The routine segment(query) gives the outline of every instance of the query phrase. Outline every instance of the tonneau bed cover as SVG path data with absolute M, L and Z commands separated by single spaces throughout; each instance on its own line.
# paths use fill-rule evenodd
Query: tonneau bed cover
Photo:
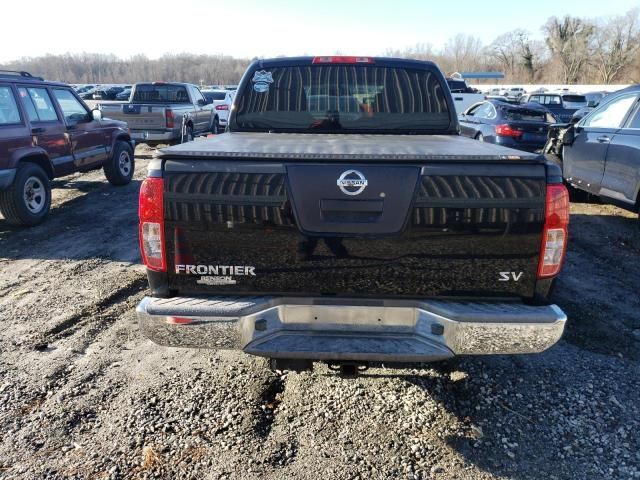
M 544 159 L 539 155 L 481 142 L 469 138 L 450 135 L 385 135 L 353 134 L 349 135 L 335 134 L 300 134 L 276 133 L 268 135 L 261 133 L 240 132 L 226 133 L 206 140 L 187 143 L 164 149 L 157 155 L 161 158 L 168 159 L 187 157 L 254 159 L 272 160 L 283 159 L 300 161 L 331 160 L 356 162 L 363 161 L 400 161 L 477 160 L 487 162 L 519 161 L 524 162 L 543 163 Z

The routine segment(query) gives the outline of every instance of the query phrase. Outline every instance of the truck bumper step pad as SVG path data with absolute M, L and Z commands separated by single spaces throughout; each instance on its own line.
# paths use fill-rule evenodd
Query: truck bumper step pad
M 141 332 L 157 344 L 168 346 L 242 350 L 246 353 L 270 358 L 404 362 L 436 361 L 460 355 L 535 353 L 546 350 L 558 341 L 563 333 L 566 317 L 558 305 L 533 306 L 515 302 L 478 302 L 435 300 L 377 300 L 337 298 L 254 297 L 181 297 L 169 299 L 145 297 L 136 309 Z

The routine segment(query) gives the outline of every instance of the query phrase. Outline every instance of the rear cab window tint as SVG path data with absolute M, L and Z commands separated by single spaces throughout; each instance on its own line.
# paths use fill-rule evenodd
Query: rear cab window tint
M 20 114 L 18 108 L 12 89 L 8 86 L 0 86 L 0 126 L 5 125 L 20 124 L 21 122 Z
M 140 84 L 135 87 L 135 89 L 132 102 L 145 103 L 190 103 L 189 96 L 186 87 L 182 85 L 150 84 Z
M 31 123 L 59 121 L 59 119 L 47 90 L 43 88 L 20 87 L 18 90 L 21 100 L 25 108 L 29 119 Z
M 246 83 L 244 92 L 239 96 L 235 121 L 239 130 L 250 131 L 287 131 L 313 133 L 327 132 L 344 133 L 352 132 L 439 131 L 447 129 L 451 120 L 447 102 L 448 94 L 439 76 L 433 71 L 419 69 L 370 65 L 311 65 L 279 66 L 252 72 L 250 81 Z

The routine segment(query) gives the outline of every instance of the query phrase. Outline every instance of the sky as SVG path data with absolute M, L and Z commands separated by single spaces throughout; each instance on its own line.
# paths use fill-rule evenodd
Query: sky
M 471 1 L 416 0 L 370 1 L 352 0 L 178 0 L 88 2 L 61 0 L 29 0 L 28 6 L 12 0 L 3 2 L 0 20 L 0 62 L 31 56 L 84 52 L 114 54 L 123 58 L 142 53 L 153 59 L 167 53 L 223 54 L 246 58 L 286 55 L 325 55 L 339 52 L 346 55 L 380 55 L 390 48 L 400 50 L 421 43 L 429 43 L 439 50 L 448 39 L 459 33 L 477 36 L 487 45 L 500 34 L 518 28 L 527 30 L 542 39 L 540 27 L 551 16 L 571 15 L 591 18 L 620 15 L 640 4 L 639 0 L 538 0 L 533 2 L 520 0 L 502 1 L 479 0 Z

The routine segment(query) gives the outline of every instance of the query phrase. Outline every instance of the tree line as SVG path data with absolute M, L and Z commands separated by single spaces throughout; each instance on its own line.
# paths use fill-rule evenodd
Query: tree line
M 640 9 L 634 8 L 623 15 L 592 20 L 585 18 L 566 16 L 562 18 L 550 17 L 541 28 L 544 40 L 535 39 L 527 30 L 517 29 L 501 34 L 490 45 L 483 45 L 480 39 L 471 35 L 458 34 L 448 40 L 441 50 L 435 50 L 431 44 L 420 44 L 408 49 L 386 51 L 387 55 L 435 60 L 445 73 L 453 72 L 498 71 L 505 73 L 504 83 L 591 84 L 640 83 Z
M 388 49 L 383 55 L 436 61 L 444 72 L 502 71 L 505 75 L 504 83 L 594 84 L 640 83 L 640 9 L 635 8 L 623 15 L 599 19 L 566 16 L 562 18 L 550 17 L 541 28 L 544 40 L 535 39 L 529 31 L 517 29 L 502 34 L 486 46 L 474 35 L 458 34 L 449 39 L 441 49 L 435 49 L 432 44 L 424 43 L 400 50 Z M 177 81 L 208 85 L 236 84 L 251 60 L 223 55 L 167 54 L 157 59 L 151 59 L 144 55 L 137 55 L 124 59 L 108 54 L 85 53 L 77 54 L 62 54 L 23 58 L 0 65 L 0 69 L 23 70 L 51 79 L 72 83 L 134 83 L 140 81 Z

